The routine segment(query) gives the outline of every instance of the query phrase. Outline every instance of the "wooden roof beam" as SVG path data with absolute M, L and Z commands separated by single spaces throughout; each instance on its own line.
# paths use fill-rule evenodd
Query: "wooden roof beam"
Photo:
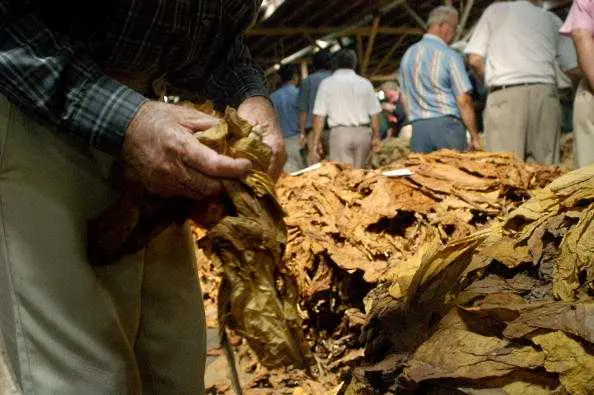
M 371 30 L 371 34 L 369 38 L 367 47 L 364 58 L 362 64 L 361 73 L 366 76 L 369 63 L 373 50 L 373 48 L 378 31 L 380 22 L 380 16 L 375 16 L 373 22 Z
M 380 62 L 375 68 L 372 74 L 374 75 L 378 74 L 381 70 L 389 61 L 392 57 L 396 51 L 396 50 L 400 48 L 403 43 L 408 36 L 409 35 L 402 35 L 398 40 L 390 49 Z
M 373 33 L 373 27 L 357 27 L 353 28 L 337 27 L 256 27 L 248 29 L 245 36 L 279 36 L 302 35 L 322 35 L 336 33 L 340 33 L 343 35 L 352 35 L 371 36 Z M 408 27 L 394 27 L 384 26 L 377 28 L 376 34 L 393 35 L 401 35 L 405 34 L 412 35 L 424 35 L 424 30 L 420 28 Z
M 408 3 L 409 2 L 404 2 L 402 5 L 405 10 L 409 15 L 410 17 L 414 19 L 421 29 L 426 30 L 427 26 L 425 21 L 412 9 Z
M 456 41 L 460 40 L 460 39 L 466 28 L 467 22 L 471 11 L 474 5 L 474 0 L 467 0 L 463 10 L 455 40 Z

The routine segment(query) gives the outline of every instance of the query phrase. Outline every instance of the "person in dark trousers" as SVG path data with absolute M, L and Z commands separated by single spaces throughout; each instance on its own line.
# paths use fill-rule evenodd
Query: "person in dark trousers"
M 284 167 L 284 171 L 290 173 L 303 169 L 305 165 L 304 159 L 301 154 L 301 147 L 298 117 L 298 111 L 299 89 L 297 85 L 299 81 L 298 67 L 292 63 L 281 67 L 278 73 L 281 78 L 281 87 L 271 94 L 271 99 L 278 114 L 283 135 L 287 154 L 287 161 Z
M 327 50 L 322 50 L 313 55 L 313 64 L 314 72 L 302 81 L 300 86 L 299 103 L 299 121 L 301 145 L 305 149 L 307 164 L 311 165 L 317 162 L 316 156 L 313 150 L 313 141 L 314 137 L 313 128 L 313 112 L 315 100 L 320 83 L 332 74 L 331 69 L 331 54 Z M 322 142 L 327 142 L 328 132 L 326 127 L 322 133 Z

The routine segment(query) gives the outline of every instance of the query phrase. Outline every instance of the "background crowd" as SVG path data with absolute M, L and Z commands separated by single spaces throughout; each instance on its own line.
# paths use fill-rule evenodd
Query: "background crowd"
M 593 1 L 575 0 L 565 24 L 559 17 L 543 8 L 542 0 L 520 0 L 494 3 L 486 9 L 467 40 L 454 43 L 459 27 L 459 12 L 451 6 L 439 6 L 429 14 L 426 34 L 406 51 L 394 80 L 374 88 L 370 81 L 357 74 L 357 57 L 352 49 L 342 49 L 332 54 L 322 49 L 313 56 L 314 73 L 300 82 L 298 67 L 288 64 L 279 69 L 282 85 L 271 97 L 278 112 L 286 141 L 289 160 L 284 171 L 293 172 L 326 158 L 362 167 L 369 152 L 379 148 L 383 139 L 394 137 L 410 139 L 410 151 L 426 153 L 445 148 L 461 151 L 476 150 L 511 152 L 522 160 L 551 164 L 560 163 L 561 131 L 574 131 L 574 166 L 581 167 L 594 161 L 594 111 L 591 86 L 594 82 Z

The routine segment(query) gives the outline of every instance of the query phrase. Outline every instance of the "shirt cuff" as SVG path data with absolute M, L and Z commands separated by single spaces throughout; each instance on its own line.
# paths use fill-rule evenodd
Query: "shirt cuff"
M 126 132 L 129 124 L 136 114 L 138 110 L 148 99 L 142 95 L 122 84 L 108 77 L 101 76 L 80 91 L 82 96 L 78 101 L 79 105 L 73 110 L 71 126 L 76 130 L 87 132 L 90 145 L 105 152 L 116 154 L 121 150 Z
M 237 108 L 242 102 L 251 97 L 261 96 L 269 99 L 269 93 L 264 83 L 263 78 L 260 78 L 260 71 L 256 67 L 249 65 L 238 65 L 234 67 L 227 85 L 232 87 L 229 91 L 229 97 L 224 98 L 228 105 Z

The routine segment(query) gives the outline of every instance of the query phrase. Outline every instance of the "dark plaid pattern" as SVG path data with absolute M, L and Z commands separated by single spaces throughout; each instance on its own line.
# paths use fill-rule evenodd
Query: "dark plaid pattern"
M 218 106 L 237 105 L 249 97 L 267 94 L 261 69 L 255 66 L 241 34 L 247 28 L 260 5 L 257 0 L 0 0 L 0 92 L 25 109 L 88 141 L 91 145 L 115 153 L 121 146 L 127 126 L 141 104 L 146 100 L 146 90 L 135 91 L 105 75 L 140 75 L 147 81 L 163 78 L 171 92 L 185 92 L 214 100 Z

